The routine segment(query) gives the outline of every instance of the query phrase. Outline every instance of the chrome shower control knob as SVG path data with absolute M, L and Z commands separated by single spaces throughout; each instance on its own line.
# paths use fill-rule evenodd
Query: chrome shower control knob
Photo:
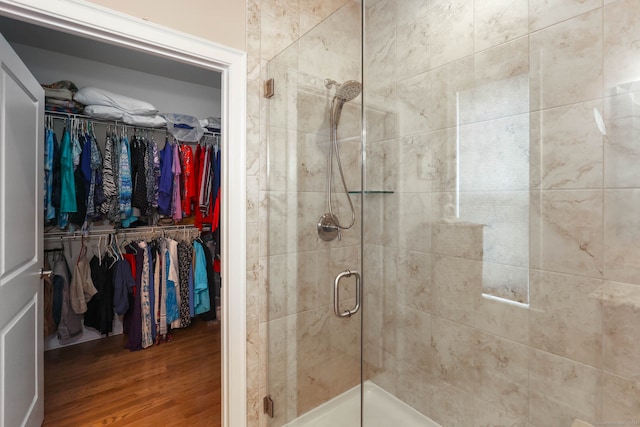
M 317 231 L 320 238 L 325 241 L 331 241 L 336 239 L 336 237 L 340 238 L 340 229 L 338 225 L 334 216 L 329 213 L 325 213 L 319 218 L 317 226 Z

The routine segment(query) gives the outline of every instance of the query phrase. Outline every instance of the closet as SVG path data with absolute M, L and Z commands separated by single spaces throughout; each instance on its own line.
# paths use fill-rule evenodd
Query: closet
M 6 18 L 0 18 L 0 31 L 40 83 L 48 84 L 63 80 L 70 80 L 79 87 L 93 86 L 149 102 L 162 112 L 187 114 L 199 118 L 220 117 L 220 75 L 212 71 L 165 60 L 154 56 L 76 37 Z M 199 233 L 191 223 L 179 221 L 168 227 L 156 224 L 143 229 L 128 231 L 121 229 L 115 230 L 108 221 L 92 224 L 83 240 L 83 233 L 51 229 L 45 236 L 45 250 L 55 250 L 64 247 L 71 266 L 83 250 L 91 251 L 93 246 L 100 246 L 97 240 L 117 237 L 128 240 L 149 239 L 161 236 L 191 239 Z M 104 149 L 107 133 L 112 129 L 117 132 L 127 132 L 129 136 L 143 132 L 145 138 L 154 138 L 158 143 L 158 148 L 162 149 L 166 140 L 172 138 L 165 129 L 146 129 L 134 126 L 124 127 L 122 123 L 111 123 L 79 117 L 82 122 L 91 125 L 100 149 Z M 69 345 L 90 340 L 101 339 L 103 335 L 90 328 L 85 328 L 80 339 L 73 341 Z M 55 132 L 61 134 L 61 127 L 68 126 L 67 117 L 51 115 L 49 119 Z M 61 343 L 50 337 L 45 344 L 45 350 L 59 347 Z M 113 326 L 114 335 L 122 330 L 116 319 Z M 215 144 L 215 134 L 207 136 Z

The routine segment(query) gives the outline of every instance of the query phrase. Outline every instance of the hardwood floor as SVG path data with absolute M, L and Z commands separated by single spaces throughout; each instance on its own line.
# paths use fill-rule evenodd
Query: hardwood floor
M 196 319 L 189 328 L 173 330 L 173 342 L 160 344 L 135 353 L 125 349 L 126 336 L 120 335 L 45 352 L 45 421 L 43 425 L 49 427 L 70 427 L 107 425 L 120 426 L 190 426 L 217 427 L 221 425 L 221 383 L 220 324 L 212 324 Z

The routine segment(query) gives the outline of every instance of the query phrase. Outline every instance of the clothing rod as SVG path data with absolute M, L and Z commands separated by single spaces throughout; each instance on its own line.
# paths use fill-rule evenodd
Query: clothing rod
M 172 226 L 159 226 L 139 227 L 128 229 L 107 229 L 91 231 L 85 235 L 80 230 L 72 232 L 45 232 L 44 241 L 73 240 L 81 239 L 84 235 L 85 239 L 116 234 L 130 235 L 181 231 L 185 231 L 191 233 L 195 231 L 200 232 L 199 229 L 192 225 L 174 225 Z
M 52 119 L 63 120 L 74 118 L 86 120 L 96 123 L 107 125 L 126 126 L 136 129 L 155 131 L 163 131 L 168 132 L 166 127 L 155 128 L 128 124 L 122 121 L 114 120 L 97 119 L 90 116 L 78 114 L 53 111 L 45 111 L 45 116 L 51 117 Z M 205 130 L 204 135 L 207 136 L 221 136 L 220 132 Z

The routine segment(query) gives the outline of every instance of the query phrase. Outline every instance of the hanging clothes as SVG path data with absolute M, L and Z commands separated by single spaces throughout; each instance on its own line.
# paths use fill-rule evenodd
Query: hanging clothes
M 194 189 L 194 201 L 193 199 L 194 206 L 194 210 L 197 211 L 199 207 L 197 204 L 199 203 L 199 196 L 200 184 L 202 176 L 201 159 L 202 151 L 202 147 L 199 143 L 196 147 L 195 152 L 193 156 L 193 167 L 195 182 L 193 183 Z
M 165 253 L 166 267 L 166 290 L 167 294 L 166 301 L 166 320 L 168 324 L 172 324 L 172 327 L 179 327 L 179 321 L 180 317 L 179 310 L 179 270 L 177 250 L 178 245 L 176 241 L 171 239 L 167 239 L 167 249 Z M 176 320 L 178 320 L 178 324 L 174 325 L 173 324 Z
M 196 180 L 194 174 L 193 152 L 191 147 L 185 143 L 180 146 L 180 155 L 182 171 L 182 183 L 181 187 L 182 195 L 182 209 L 185 216 L 190 216 L 192 212 L 192 208 L 193 198 L 195 197 L 195 193 Z
M 207 216 L 211 205 L 211 189 L 212 179 L 211 172 L 212 172 L 211 165 L 211 150 L 209 146 L 207 146 L 204 152 L 201 164 L 202 170 L 202 176 L 200 184 L 200 191 L 199 208 L 203 216 Z
M 143 262 L 142 266 L 140 290 L 141 310 L 141 327 L 142 325 L 141 344 L 142 348 L 147 348 L 154 343 L 152 324 L 152 319 L 151 284 L 150 276 L 151 278 L 151 252 L 147 242 L 140 242 L 138 245 L 143 254 Z
M 159 190 L 159 183 L 161 175 L 160 158 L 157 143 L 152 139 L 148 147 L 147 160 L 150 171 L 149 175 L 147 177 L 147 198 L 152 208 L 158 208 Z
M 102 186 L 102 174 L 101 169 L 103 164 L 100 151 L 94 134 L 88 132 L 85 136 L 89 144 L 90 162 L 90 171 L 89 190 L 87 200 L 87 219 L 96 220 L 101 217 L 99 209 L 105 199 Z
M 200 152 L 200 160 L 198 165 L 200 169 L 198 174 L 200 183 L 199 188 L 198 198 L 199 210 L 197 208 L 194 223 L 199 229 L 205 231 L 210 231 L 212 227 L 214 212 L 211 208 L 212 204 L 213 181 L 214 177 L 212 167 L 212 150 L 210 146 L 202 148 Z
M 197 241 L 193 241 L 194 255 L 193 259 L 194 295 L 194 311 L 196 315 L 202 314 L 208 312 L 210 309 L 210 303 L 208 281 L 207 277 L 206 260 L 203 245 Z
M 83 175 L 85 188 L 89 189 L 90 187 L 92 177 L 91 168 L 91 142 L 87 135 L 80 135 L 80 142 L 82 146 L 82 152 L 81 152 L 79 168 Z M 88 199 L 86 200 L 87 204 L 88 204 Z
M 74 173 L 75 192 L 76 204 L 77 208 L 75 213 L 69 213 L 69 222 L 78 226 L 82 226 L 85 222 L 87 209 L 86 203 L 87 199 L 86 188 L 84 179 L 83 174 L 79 166 Z
M 177 143 L 173 145 L 173 155 L 172 168 L 173 180 L 172 203 L 172 216 L 175 221 L 180 221 L 182 218 L 181 184 L 181 175 L 182 171 L 178 145 Z
M 149 166 L 145 160 L 147 156 L 146 140 L 139 136 L 135 136 L 132 141 L 131 153 L 133 186 L 132 201 L 132 206 L 139 209 L 143 214 L 148 211 L 147 188 L 147 177 Z
M 44 186 L 45 196 L 43 205 L 45 208 L 45 219 L 47 222 L 55 219 L 56 214 L 56 210 L 53 204 L 53 194 L 54 188 L 53 184 L 54 172 L 54 165 L 55 147 L 54 140 L 55 134 L 53 130 L 47 127 L 45 130 L 44 167 Z
M 92 280 L 90 267 L 85 255 L 82 253 L 77 261 L 71 281 L 70 290 L 71 307 L 76 314 L 84 314 L 87 310 L 87 303 L 97 292 Z
M 188 301 L 189 305 L 189 314 L 191 318 L 195 317 L 194 285 L 195 284 L 194 277 L 194 272 L 193 263 L 195 250 L 192 248 L 191 254 L 192 253 L 191 257 L 192 261 L 189 267 L 188 285 L 189 293 L 189 297 Z
M 102 259 L 94 255 L 89 262 L 91 271 L 91 277 L 97 292 L 87 304 L 87 310 L 84 316 L 84 322 L 85 326 L 93 328 L 102 334 L 108 334 L 112 332 L 112 328 L 114 315 L 114 298 L 113 269 L 108 267 L 116 261 L 111 256 L 105 255 Z
M 201 318 L 208 320 L 216 320 L 215 301 L 215 297 L 217 293 L 217 286 L 218 284 L 215 279 L 214 262 L 215 251 L 216 243 L 213 239 L 213 235 L 209 233 L 202 237 L 203 247 L 205 256 L 209 298 L 209 303 L 210 311 L 202 315 Z
M 54 144 L 53 175 L 52 181 L 53 181 L 52 187 L 51 205 L 55 208 L 57 217 L 53 218 L 57 221 L 60 214 L 60 209 L 62 186 L 62 179 L 61 156 L 61 144 L 60 146 L 56 133 L 53 134 Z
M 189 301 L 189 271 L 191 266 L 192 254 L 192 249 L 189 243 L 182 241 L 178 243 L 178 261 L 179 265 L 180 297 L 179 311 L 180 315 L 180 322 L 179 326 L 184 328 L 190 325 L 191 321 Z
M 78 162 L 77 166 L 74 172 L 75 192 L 76 203 L 77 209 L 75 213 L 69 215 L 69 221 L 73 224 L 80 226 L 84 224 L 86 218 L 87 206 L 87 182 L 90 181 L 90 150 L 89 146 L 85 146 L 85 139 L 84 135 L 78 136 L 76 133 L 78 129 L 74 129 L 72 140 L 81 148 L 80 153 L 77 158 Z M 87 170 L 87 175 L 85 176 L 84 170 Z
M 77 169 L 80 164 L 81 158 L 82 149 L 83 147 L 81 141 L 79 140 L 78 127 L 78 119 L 71 119 L 72 124 L 71 125 L 70 135 L 71 139 L 72 153 L 74 169 Z
M 123 328 L 128 338 L 125 347 L 131 351 L 137 351 L 142 350 L 142 310 L 141 291 L 142 276 L 144 265 L 144 252 L 135 244 L 131 244 L 126 246 L 128 253 L 124 255 L 132 264 L 133 275 L 136 287 L 134 292 L 129 294 L 129 309 L 124 317 Z
M 124 259 L 120 259 L 115 263 L 114 276 L 114 308 L 117 315 L 124 315 L 129 308 L 129 299 L 128 297 L 129 293 L 133 293 L 133 289 L 135 284 L 130 264 Z
M 71 139 L 68 128 L 65 128 L 63 134 L 60 150 L 61 189 L 60 206 L 60 213 L 63 214 L 73 213 L 77 211 L 76 199 L 75 194 L 76 194 L 74 176 L 73 154 L 71 142 Z
M 101 207 L 101 212 L 106 215 L 108 220 L 112 222 L 119 222 L 120 216 L 119 177 L 119 160 L 120 146 L 118 137 L 114 133 L 107 135 L 105 145 L 105 152 L 103 164 L 103 188 L 105 200 Z
M 120 200 L 119 204 L 120 210 L 120 217 L 123 227 L 127 227 L 138 218 L 133 215 L 133 210 L 131 202 L 133 188 L 132 184 L 131 167 L 131 154 L 128 137 L 126 135 L 121 138 L 121 143 L 119 159 L 119 194 Z
M 157 285 L 156 299 L 157 311 L 157 334 L 163 336 L 167 334 L 167 280 L 168 272 L 166 266 L 168 254 L 166 239 L 160 239 L 159 242 L 155 278 Z
M 58 340 L 63 343 L 68 342 L 81 335 L 83 331 L 81 317 L 74 312 L 71 307 L 70 294 L 70 278 L 71 274 L 66 260 L 64 254 L 60 254 L 54 264 L 52 278 L 53 276 L 54 289 L 56 286 L 62 289 L 61 296 L 60 318 L 57 333 Z
M 172 165 L 173 161 L 173 148 L 170 142 L 167 140 L 164 147 L 160 153 L 160 171 L 158 205 L 158 210 L 161 215 L 171 215 L 172 213 L 171 207 L 173 179 Z
M 161 151 L 155 142 L 137 134 L 129 138 L 117 127 L 117 134 L 108 128 L 102 153 L 90 125 L 81 129 L 76 122 L 68 120 L 59 143 L 55 133 L 51 128 L 45 128 L 44 218 L 57 220 L 58 226 L 72 230 L 71 223 L 88 227 L 91 222 L 105 219 L 119 227 L 128 227 L 141 216 L 151 224 L 157 224 L 158 213 L 177 221 L 191 216 L 198 227 L 209 231 L 218 229 L 220 193 L 220 159 L 218 151 L 211 145 L 199 145 L 194 149 L 186 144 L 167 141 Z M 82 333 L 82 320 L 76 316 L 84 313 L 84 325 L 103 334 L 112 334 L 115 314 L 126 316 L 127 349 L 135 350 L 149 347 L 160 338 L 170 340 L 170 329 L 188 327 L 196 314 L 204 319 L 215 319 L 215 298 L 218 293 L 213 270 L 216 245 L 166 239 L 162 238 L 149 242 L 138 242 L 133 253 L 123 254 L 114 246 L 110 255 L 89 257 L 82 255 L 75 264 L 74 274 L 54 274 L 49 283 L 45 282 L 48 318 L 47 334 L 56 329 L 61 340 L 71 339 Z
M 149 308 L 150 314 L 151 330 L 152 342 L 155 342 L 157 334 L 157 327 L 155 319 L 155 303 L 156 299 L 155 284 L 155 260 L 156 262 L 154 243 L 150 241 L 147 245 L 148 254 L 149 282 Z

